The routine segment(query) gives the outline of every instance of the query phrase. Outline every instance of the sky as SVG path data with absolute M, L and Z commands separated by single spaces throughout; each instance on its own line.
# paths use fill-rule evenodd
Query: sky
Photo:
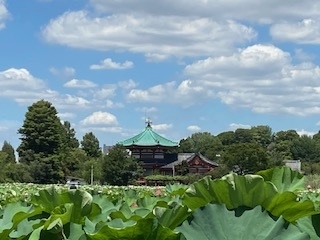
M 149 117 L 156 132 L 174 141 L 178 141 L 197 132 L 209 132 L 215 135 L 225 131 L 267 124 L 274 132 L 293 129 L 302 134 L 314 134 L 320 130 L 320 17 L 320 1 L 308 0 L 222 0 L 200 0 L 196 1 L 180 0 L 171 1 L 113 0 L 0 0 L 0 144 L 7 140 L 17 149 L 20 143 L 18 129 L 22 126 L 28 107 L 42 98 L 52 103 L 62 121 L 69 121 L 76 132 L 80 141 L 86 132 L 93 132 L 101 144 L 113 145 L 142 131 L 145 126 L 145 119 Z

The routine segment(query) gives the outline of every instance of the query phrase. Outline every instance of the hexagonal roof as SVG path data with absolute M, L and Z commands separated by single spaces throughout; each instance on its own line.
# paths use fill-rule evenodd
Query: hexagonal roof
M 120 142 L 119 143 L 126 147 L 131 146 L 159 146 L 170 147 L 174 147 L 178 146 L 178 143 L 163 137 L 154 131 L 153 131 L 149 121 L 148 123 L 147 121 L 147 125 L 145 129 L 140 133 L 135 136 Z

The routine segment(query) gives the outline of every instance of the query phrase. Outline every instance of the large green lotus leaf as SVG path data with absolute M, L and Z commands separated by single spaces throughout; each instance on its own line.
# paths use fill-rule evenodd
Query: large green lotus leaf
M 40 223 L 40 219 L 32 220 L 25 218 L 18 224 L 15 230 L 10 233 L 10 239 L 20 239 L 23 237 L 30 235 L 34 230 L 33 226 L 39 223 Z
M 88 217 L 90 220 L 96 223 L 100 221 L 106 221 L 111 217 L 109 217 L 112 212 L 119 211 L 121 204 L 114 205 L 114 203 L 113 203 L 105 196 L 94 195 L 93 198 L 92 209 Z
M 168 184 L 167 186 L 166 184 L 165 192 L 169 194 L 171 196 L 177 196 L 175 195 L 181 196 L 183 195 L 188 187 L 187 185 L 175 184 Z
M 82 230 L 82 226 L 81 224 L 71 223 L 70 222 L 69 232 L 67 236 L 68 236 L 68 240 L 86 240 L 87 238 L 83 229 Z
M 288 191 L 294 192 L 305 189 L 305 180 L 303 175 L 298 172 L 291 169 L 287 167 L 276 167 L 274 168 L 269 169 L 261 171 L 260 171 L 256 174 L 263 177 L 265 181 L 269 181 L 273 183 L 276 187 L 279 193 L 283 192 Z
M 153 211 L 160 224 L 165 227 L 167 227 L 173 230 L 174 229 L 178 226 L 182 224 L 182 223 L 190 214 L 189 210 L 187 206 L 186 206 L 177 205 L 172 208 L 155 207 Z
M 293 222 L 303 217 L 313 215 L 319 213 L 319 210 L 316 210 L 316 206 L 315 203 L 309 200 L 300 201 L 298 196 L 295 193 L 291 192 L 282 192 L 284 193 L 279 193 L 274 196 L 271 200 L 267 201 L 263 204 L 263 207 L 273 214 L 274 216 L 278 216 L 282 215 L 287 221 L 292 222 Z
M 91 234 L 87 234 L 88 239 L 95 240 L 176 240 L 180 239 L 180 234 L 173 232 L 171 229 L 161 226 L 155 218 L 148 218 L 146 219 L 142 219 L 134 223 L 130 221 L 131 226 L 126 222 L 121 222 L 121 220 L 114 221 L 113 226 L 106 225 L 102 227 L 96 232 Z
M 314 215 L 298 219 L 296 223 L 297 227 L 302 231 L 308 233 L 311 237 L 311 239 L 320 239 L 320 214 L 315 214 L 317 215 Z
M 43 211 L 50 213 L 55 209 L 60 206 L 68 203 L 72 203 L 74 207 L 73 208 L 72 216 L 70 221 L 77 223 L 81 223 L 84 216 L 86 216 L 90 213 L 92 206 L 92 196 L 88 192 L 84 191 L 76 190 L 72 190 L 59 193 L 53 188 L 49 188 L 51 189 L 40 190 L 38 194 L 33 197 L 32 203 L 41 207 Z
M 39 208 L 35 208 L 32 206 L 25 206 L 20 202 L 14 202 L 16 203 L 11 203 L 6 205 L 3 210 L 3 214 L 0 220 L 0 239 L 5 239 L 5 237 L 9 236 L 10 233 L 18 237 L 24 236 L 30 229 L 26 230 L 23 225 L 24 225 L 23 221 L 42 212 Z M 18 227 L 21 222 L 23 226 Z
M 311 239 L 307 233 L 303 233 L 295 226 L 291 224 L 287 227 L 286 221 L 281 217 L 276 220 L 269 216 L 268 211 L 263 211 L 260 206 L 256 207 L 252 210 L 244 211 L 242 215 L 236 216 L 234 211 L 229 210 L 223 205 L 213 204 L 209 204 L 204 207 L 198 209 L 179 227 L 175 229 L 181 232 L 186 239 L 191 240 L 197 239 L 206 240 L 225 240 L 229 239 L 246 240 L 304 240 Z
M 234 209 L 240 206 L 254 207 L 259 205 L 263 205 L 265 201 L 267 201 L 277 194 L 277 191 L 274 185 L 270 182 L 265 182 L 261 176 L 257 175 L 250 175 L 240 176 L 234 173 L 225 176 L 220 179 L 211 180 L 208 176 L 196 182 L 187 189 L 183 198 L 183 204 L 194 210 L 199 207 L 206 205 L 208 203 L 216 203 L 225 204 L 228 209 Z
M 168 205 L 168 201 L 172 199 L 168 197 L 163 198 L 147 196 L 145 196 L 145 197 L 137 199 L 136 203 L 138 207 L 141 207 L 149 209 L 151 212 L 155 206 L 167 207 L 166 206 Z

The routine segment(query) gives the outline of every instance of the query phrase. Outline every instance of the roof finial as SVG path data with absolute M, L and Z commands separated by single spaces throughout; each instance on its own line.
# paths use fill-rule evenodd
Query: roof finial
M 146 123 L 146 127 L 147 127 L 151 128 L 151 124 L 152 122 L 150 118 L 148 118 L 150 117 L 146 118 L 146 122 L 144 123 Z

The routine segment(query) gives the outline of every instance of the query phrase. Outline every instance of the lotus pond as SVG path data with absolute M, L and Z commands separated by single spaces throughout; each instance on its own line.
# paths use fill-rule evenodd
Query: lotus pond
M 282 167 L 262 171 L 254 175 L 243 175 L 229 174 L 219 179 L 212 179 L 206 177 L 188 186 L 182 185 L 168 185 L 164 187 L 129 186 L 123 187 L 101 186 L 81 186 L 76 189 L 70 189 L 65 185 L 5 184 L 0 185 L 0 239 L 21 239 L 25 240 L 46 239 L 95 240 L 116 239 L 145 240 L 212 239 L 244 239 L 248 240 L 265 239 L 320 239 L 320 197 L 317 191 L 306 190 L 306 185 L 304 176 L 287 168 Z

